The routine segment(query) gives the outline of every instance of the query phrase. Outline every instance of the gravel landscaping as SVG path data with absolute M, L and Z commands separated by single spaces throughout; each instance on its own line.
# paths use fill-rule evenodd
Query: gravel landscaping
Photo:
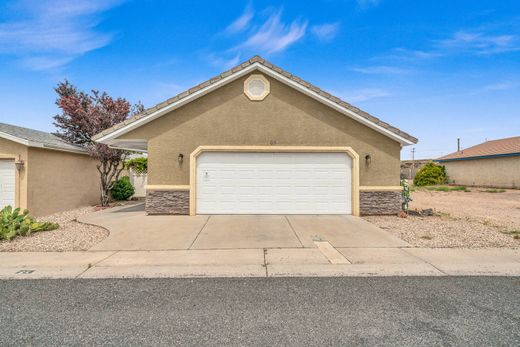
M 458 191 L 443 192 L 419 190 L 412 193 L 413 202 L 410 203 L 410 209 L 417 210 L 433 208 L 434 216 L 427 217 L 413 216 L 402 218 L 395 216 L 367 216 L 363 218 L 399 237 L 414 246 L 421 247 L 455 247 L 468 248 L 499 247 L 520 248 L 520 240 L 513 237 L 515 231 L 520 232 L 520 190 L 506 190 L 502 192 L 490 193 L 482 189 L 470 187 L 470 192 Z
M 77 251 L 86 250 L 90 248 L 107 237 L 109 233 L 106 229 L 100 227 L 83 224 L 76 221 L 79 216 L 96 211 L 94 207 L 84 207 L 47 216 L 36 218 L 40 221 L 47 221 L 59 223 L 60 228 L 51 231 L 37 232 L 25 237 L 17 237 L 9 241 L 5 240 L 0 242 L 0 252 L 15 252 L 22 251 L 26 252 L 59 251 Z

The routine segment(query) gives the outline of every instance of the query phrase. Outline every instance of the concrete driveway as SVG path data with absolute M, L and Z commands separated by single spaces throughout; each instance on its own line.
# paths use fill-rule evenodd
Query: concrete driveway
M 338 215 L 244 215 L 184 216 L 147 216 L 144 211 L 144 204 L 104 210 L 83 216 L 78 221 L 104 227 L 110 231 L 110 236 L 90 250 L 176 250 L 251 249 L 280 248 L 315 248 L 328 243 L 335 248 L 386 248 L 409 247 L 407 243 L 366 221 L 358 217 Z

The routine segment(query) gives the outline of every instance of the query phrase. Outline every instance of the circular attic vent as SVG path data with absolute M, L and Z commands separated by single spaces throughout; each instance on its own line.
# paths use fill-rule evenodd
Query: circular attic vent
M 270 87 L 269 82 L 264 76 L 258 74 L 256 75 L 251 75 L 244 83 L 244 92 L 250 100 L 262 100 L 268 95 L 270 91 Z

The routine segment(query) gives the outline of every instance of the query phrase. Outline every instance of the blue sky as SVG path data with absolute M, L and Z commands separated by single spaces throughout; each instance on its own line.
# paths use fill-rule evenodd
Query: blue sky
M 309 81 L 420 139 L 415 151 L 418 158 L 437 157 L 455 150 L 457 137 L 461 137 L 462 147 L 468 147 L 486 140 L 520 135 L 520 1 L 449 1 L 347 0 L 270 2 L 266 1 L 136 1 L 110 0 L 70 1 L 66 0 L 12 1 L 0 2 L 0 121 L 52 132 L 52 116 L 56 114 L 54 86 L 65 77 L 83 90 L 100 89 L 134 102 L 141 101 L 148 108 L 256 54 Z M 404 147 L 402 157 L 408 159 L 411 147 Z

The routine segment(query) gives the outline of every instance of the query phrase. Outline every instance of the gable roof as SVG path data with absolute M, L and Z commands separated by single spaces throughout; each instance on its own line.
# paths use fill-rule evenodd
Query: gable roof
M 29 147 L 34 147 L 54 150 L 83 153 L 86 153 L 86 148 L 68 143 L 54 135 L 46 132 L 8 124 L 0 123 L 0 137 L 8 140 L 22 144 Z
M 472 147 L 446 155 L 436 160 L 440 162 L 459 160 L 486 158 L 509 156 L 520 156 L 520 136 L 514 137 L 487 141 Z
M 418 139 L 393 126 L 326 92 L 306 81 L 274 65 L 257 55 L 245 62 L 175 96 L 100 133 L 92 138 L 96 141 L 111 144 L 116 137 L 132 130 L 181 106 L 206 94 L 219 87 L 231 82 L 248 73 L 258 70 L 288 85 L 321 102 L 352 118 L 397 141 L 404 145 L 416 144 Z

